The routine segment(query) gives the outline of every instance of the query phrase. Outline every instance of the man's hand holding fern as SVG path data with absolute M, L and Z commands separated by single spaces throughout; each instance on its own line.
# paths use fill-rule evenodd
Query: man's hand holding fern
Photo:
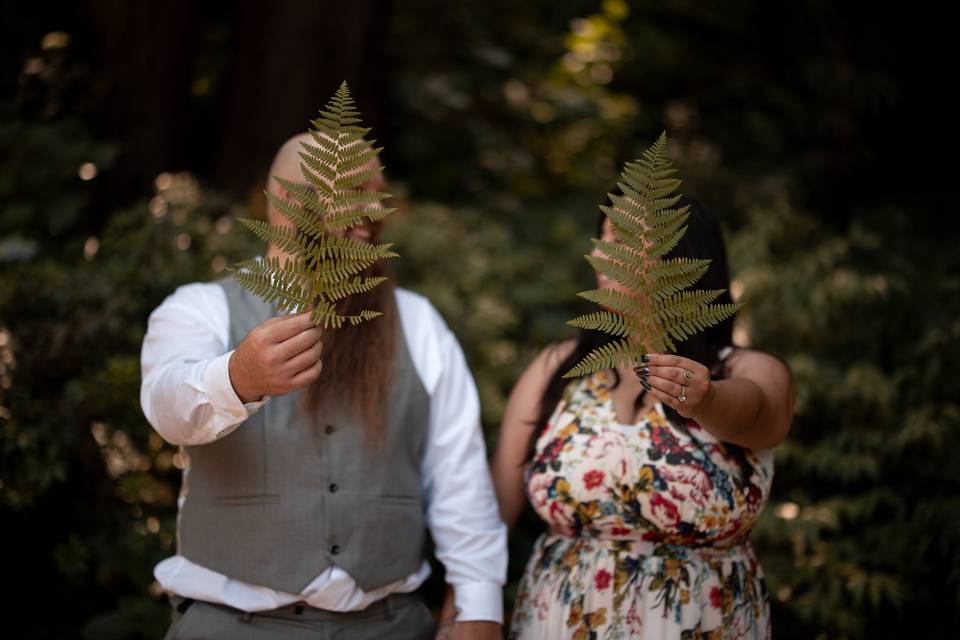
M 238 396 L 244 403 L 258 401 L 264 396 L 279 396 L 308 385 L 317 379 L 322 369 L 322 329 L 314 325 L 310 318 L 312 312 L 308 311 L 297 315 L 270 318 L 251 330 L 237 347 L 230 359 L 228 369 L 232 385 Z

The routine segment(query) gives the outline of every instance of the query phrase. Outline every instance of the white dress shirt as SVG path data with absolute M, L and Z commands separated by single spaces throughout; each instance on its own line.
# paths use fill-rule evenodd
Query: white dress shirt
M 502 622 L 502 588 L 507 574 L 506 528 L 500 517 L 488 467 L 480 424 L 478 392 L 458 342 L 432 304 L 424 296 L 397 287 L 396 298 L 402 328 L 416 371 L 430 397 L 430 414 L 422 472 L 426 505 L 425 520 L 434 540 L 436 557 L 445 566 L 447 582 L 453 586 L 459 621 L 484 620 Z M 227 351 L 230 313 L 222 286 L 212 282 L 181 285 L 150 314 L 141 354 L 142 379 L 141 405 L 148 421 L 164 440 L 174 445 L 202 445 L 230 433 L 271 399 L 268 395 L 256 402 L 242 403 L 228 378 L 228 363 L 233 351 Z M 430 574 L 429 562 L 424 561 L 419 570 L 404 579 L 369 592 L 363 592 L 343 569 L 331 565 L 297 595 L 235 580 L 198 565 L 177 554 L 160 562 L 153 572 L 161 587 L 184 597 L 225 604 L 249 612 L 268 610 L 303 600 L 314 607 L 335 611 L 357 611 L 393 592 L 409 592 L 418 588 Z M 189 496 L 188 467 L 183 472 L 187 489 L 177 502 L 180 507 Z

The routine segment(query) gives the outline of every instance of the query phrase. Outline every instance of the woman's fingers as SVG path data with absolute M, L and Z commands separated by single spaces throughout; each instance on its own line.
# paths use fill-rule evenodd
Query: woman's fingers
M 651 374 L 647 379 L 648 383 L 654 388 L 675 397 L 679 396 L 683 388 L 681 384 L 670 379 Z M 689 397 L 689 393 L 685 394 Z
M 679 403 L 676 398 L 664 392 L 658 388 L 651 388 L 649 391 L 656 399 L 662 403 L 672 407 L 676 409 Z

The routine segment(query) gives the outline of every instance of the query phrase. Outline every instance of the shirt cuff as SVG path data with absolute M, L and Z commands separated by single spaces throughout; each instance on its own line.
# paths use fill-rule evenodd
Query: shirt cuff
M 503 619 L 502 587 L 495 583 L 482 583 L 477 582 L 454 585 L 454 600 L 457 613 L 455 620 L 459 622 L 472 621 L 492 621 L 502 625 Z
M 215 412 L 221 419 L 215 421 L 216 427 L 216 433 L 218 437 L 229 428 L 245 420 L 262 407 L 270 397 L 265 395 L 261 400 L 247 403 L 243 403 L 237 394 L 230 379 L 228 367 L 230 358 L 235 350 L 231 350 L 209 362 L 203 374 L 203 382 L 208 399 Z

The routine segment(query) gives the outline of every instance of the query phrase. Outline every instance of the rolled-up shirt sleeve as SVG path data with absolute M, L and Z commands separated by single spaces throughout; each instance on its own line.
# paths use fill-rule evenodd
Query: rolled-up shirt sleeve
M 432 390 L 428 440 L 424 460 L 424 476 L 427 499 L 427 523 L 434 540 L 436 556 L 446 569 L 446 581 L 453 587 L 458 621 L 485 620 L 503 623 L 502 587 L 506 580 L 507 562 L 507 529 L 501 519 L 489 470 L 480 422 L 480 410 L 478 393 L 460 345 L 434 310 L 439 335 L 437 347 L 440 370 Z
M 269 400 L 268 395 L 256 402 L 243 403 L 237 395 L 230 380 L 228 366 L 233 351 L 227 351 L 228 312 L 225 299 L 213 287 L 220 288 L 214 283 L 195 283 L 179 287 L 150 314 L 141 352 L 141 406 L 147 420 L 163 439 L 174 445 L 199 445 L 209 443 L 231 432 Z

